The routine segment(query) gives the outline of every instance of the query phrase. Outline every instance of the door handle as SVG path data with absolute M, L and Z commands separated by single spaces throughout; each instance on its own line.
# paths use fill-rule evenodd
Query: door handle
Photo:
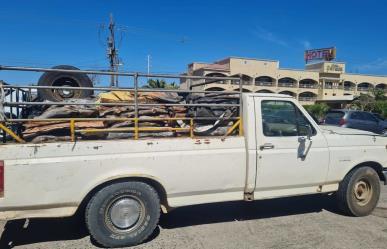
M 270 143 L 266 143 L 264 144 L 259 147 L 261 149 L 259 150 L 270 149 L 274 149 L 274 145 Z

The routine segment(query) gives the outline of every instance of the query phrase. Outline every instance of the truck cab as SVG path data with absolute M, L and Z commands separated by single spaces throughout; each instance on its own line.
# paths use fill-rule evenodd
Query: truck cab
M 287 96 L 274 94 L 268 95 L 255 94 L 249 95 L 245 96 L 245 106 L 248 111 L 244 112 L 245 128 L 245 136 L 247 140 L 247 149 L 253 153 L 249 155 L 249 161 L 256 160 L 251 167 L 253 171 L 250 175 L 256 176 L 249 187 L 254 189 L 254 194 L 256 198 L 269 198 L 271 197 L 314 192 L 320 187 L 324 185 L 327 190 L 333 186 L 326 185 L 326 178 L 329 166 L 329 153 L 328 144 L 322 129 L 318 126 L 305 110 L 292 98 Z M 255 115 L 251 115 L 251 109 L 254 110 Z

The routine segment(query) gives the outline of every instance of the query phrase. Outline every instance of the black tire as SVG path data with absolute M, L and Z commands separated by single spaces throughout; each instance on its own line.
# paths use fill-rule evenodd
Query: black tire
M 339 185 L 339 189 L 337 195 L 338 205 L 341 211 L 348 215 L 355 216 L 366 216 L 372 213 L 377 205 L 379 199 L 380 193 L 380 181 L 379 177 L 377 173 L 373 168 L 369 167 L 361 167 L 353 170 L 348 173 L 343 180 Z
M 64 72 L 46 72 L 39 78 L 38 85 L 41 86 L 58 86 L 81 87 L 93 87 L 93 84 L 89 77 L 85 74 L 70 73 Z M 66 99 L 77 98 L 85 98 L 89 97 L 93 94 L 93 90 L 68 90 L 38 89 L 38 95 L 42 100 L 46 100 L 58 102 Z M 54 69 L 80 70 L 73 66 L 63 65 L 52 67 Z
M 158 194 L 152 187 L 147 184 L 140 182 L 124 182 L 110 185 L 102 189 L 95 194 L 87 205 L 85 214 L 86 224 L 91 235 L 96 242 L 105 247 L 120 247 L 137 245 L 145 240 L 152 234 L 158 223 L 160 212 L 160 203 Z M 137 218 L 136 205 L 138 205 L 139 210 Z M 136 202 L 138 203 L 134 205 L 129 204 Z M 130 211 L 133 215 L 129 215 Z M 123 203 L 127 204 L 120 206 Z

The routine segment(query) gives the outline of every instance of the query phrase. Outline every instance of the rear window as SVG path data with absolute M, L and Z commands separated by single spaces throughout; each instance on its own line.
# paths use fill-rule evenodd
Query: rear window
M 326 114 L 325 121 L 326 124 L 339 124 L 339 123 L 341 119 L 345 114 L 344 112 L 340 111 L 331 111 Z
M 344 112 L 338 111 L 331 111 L 327 113 L 326 116 L 328 118 L 340 119 L 344 116 Z

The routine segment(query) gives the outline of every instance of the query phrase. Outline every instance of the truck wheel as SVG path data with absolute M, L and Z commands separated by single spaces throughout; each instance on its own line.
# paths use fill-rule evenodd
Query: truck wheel
M 86 224 L 91 235 L 95 241 L 105 247 L 117 247 L 132 246 L 140 243 L 149 237 L 157 226 L 160 214 L 160 203 L 158 194 L 152 187 L 147 184 L 140 182 L 124 182 L 110 185 L 97 192 L 91 199 L 86 208 Z
M 50 86 L 73 87 L 93 87 L 93 84 L 89 77 L 85 74 L 72 73 L 62 72 L 45 72 L 39 79 L 38 86 Z M 51 89 L 38 89 L 38 95 L 41 99 L 46 100 L 58 102 L 66 99 L 77 98 L 85 98 L 89 97 L 93 94 L 93 90 L 85 90 Z M 71 66 L 63 65 L 53 67 L 53 69 L 79 70 L 78 68 Z
M 339 185 L 339 189 L 337 193 L 337 196 L 339 207 L 343 212 L 349 215 L 356 216 L 366 216 L 372 213 L 376 206 L 379 199 L 380 193 L 380 180 L 378 175 L 374 169 L 370 167 L 362 167 L 353 170 L 347 174 L 343 180 Z

